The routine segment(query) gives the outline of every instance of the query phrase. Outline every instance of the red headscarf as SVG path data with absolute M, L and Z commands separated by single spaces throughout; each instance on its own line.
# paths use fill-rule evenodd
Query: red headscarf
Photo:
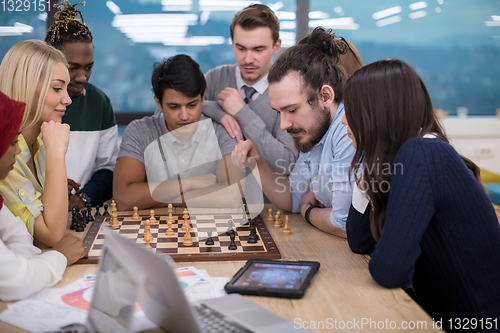
M 0 158 L 2 157 L 17 135 L 24 113 L 25 103 L 18 102 L 11 99 L 0 91 Z M 0 195 L 0 210 L 3 205 L 3 199 Z

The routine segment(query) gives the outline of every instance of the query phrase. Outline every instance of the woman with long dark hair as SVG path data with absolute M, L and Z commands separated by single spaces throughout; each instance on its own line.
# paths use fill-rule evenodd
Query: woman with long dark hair
M 348 242 L 353 252 L 371 255 L 369 270 L 375 281 L 385 287 L 412 290 L 418 302 L 436 320 L 441 320 L 444 329 L 453 330 L 466 327 L 476 330 L 499 329 L 498 316 L 500 312 L 500 226 L 492 205 L 479 181 L 479 168 L 469 160 L 459 155 L 450 144 L 435 115 L 427 89 L 415 71 L 405 62 L 397 60 L 381 60 L 358 70 L 348 81 L 345 87 L 344 100 L 346 112 L 343 120 L 348 126 L 348 132 L 357 150 L 351 165 L 354 174 L 362 173 L 357 181 L 347 223 Z

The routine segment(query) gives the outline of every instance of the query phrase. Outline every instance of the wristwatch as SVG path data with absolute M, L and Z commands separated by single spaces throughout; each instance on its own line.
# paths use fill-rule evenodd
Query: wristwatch
M 75 194 L 81 199 L 81 200 L 85 205 L 90 204 L 91 206 L 91 198 L 86 194 L 82 192 L 79 192 Z
M 304 215 L 304 218 L 309 224 L 313 225 L 310 221 L 309 219 L 309 215 L 310 211 L 314 208 L 321 208 L 320 206 L 316 205 L 310 205 L 307 209 Z

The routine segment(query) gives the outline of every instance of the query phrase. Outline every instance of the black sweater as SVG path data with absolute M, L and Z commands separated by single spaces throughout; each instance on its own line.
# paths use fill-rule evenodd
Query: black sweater
M 412 286 L 423 308 L 436 320 L 443 319 L 443 328 L 452 331 L 457 328 L 456 322 L 464 323 L 464 318 L 483 319 L 483 330 L 486 318 L 496 319 L 496 326 L 487 332 L 500 331 L 500 243 L 500 226 L 493 207 L 485 192 L 454 149 L 448 144 L 439 139 L 413 138 L 402 145 L 392 164 L 389 197 L 384 225 L 379 241 L 376 243 L 371 235 L 369 223 L 370 204 L 363 215 L 351 206 L 347 222 L 348 241 L 353 253 L 372 254 L 369 266 L 370 273 L 376 282 L 387 288 L 407 288 Z M 479 324 L 475 331 L 480 330 Z M 450 328 L 450 318 L 453 324 Z

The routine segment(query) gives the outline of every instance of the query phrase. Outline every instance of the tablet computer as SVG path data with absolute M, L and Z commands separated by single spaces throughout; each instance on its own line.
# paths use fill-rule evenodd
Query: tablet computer
M 244 295 L 271 296 L 286 298 L 301 298 L 304 294 L 312 279 L 318 270 L 320 266 L 319 262 L 309 261 L 278 261 L 266 259 L 250 259 L 233 277 L 225 286 L 226 293 L 238 293 Z

